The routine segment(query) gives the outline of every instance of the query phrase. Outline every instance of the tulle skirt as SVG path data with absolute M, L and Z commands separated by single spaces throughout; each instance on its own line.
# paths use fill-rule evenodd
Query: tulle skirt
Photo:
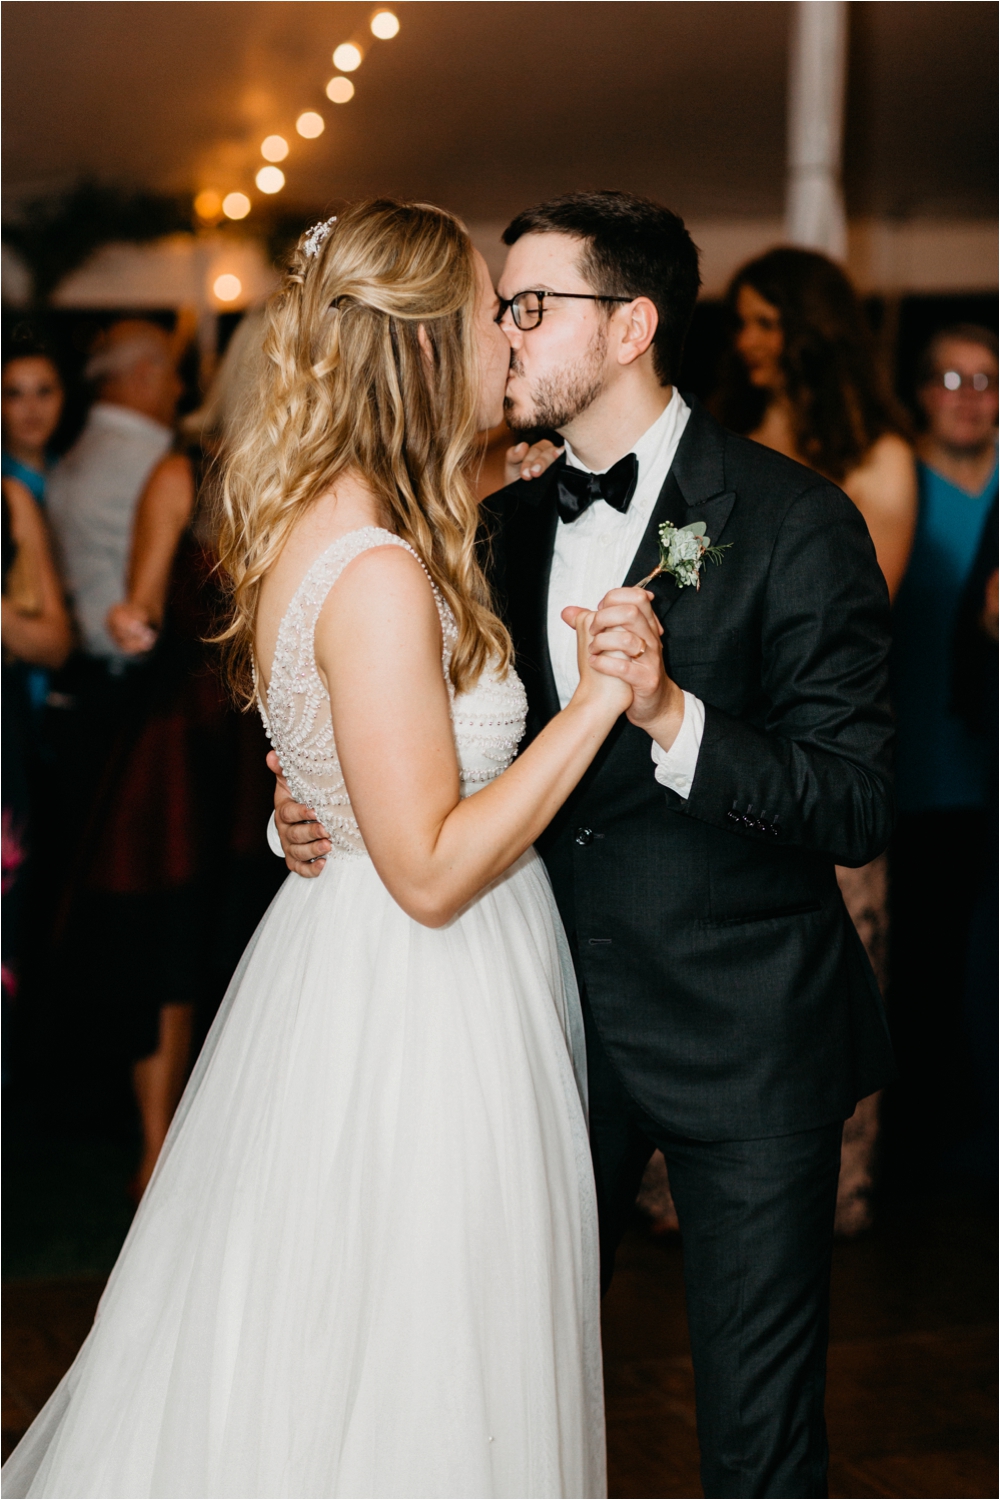
M 366 857 L 331 859 L 317 880 L 288 877 L 249 946 L 188 1086 L 165 1149 L 78 1358 L 5 1467 L 3 1495 L 76 1497 L 593 1496 L 605 1494 L 596 1209 L 585 1121 L 582 1026 L 571 962 L 544 868 L 531 851 L 441 930 L 426 930 L 396 907 Z

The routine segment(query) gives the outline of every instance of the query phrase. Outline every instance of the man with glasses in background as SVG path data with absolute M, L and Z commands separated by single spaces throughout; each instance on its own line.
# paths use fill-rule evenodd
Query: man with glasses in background
M 995 805 L 995 741 L 967 718 L 956 699 L 956 630 L 971 575 L 983 572 L 974 611 L 988 631 L 987 604 L 991 588 L 995 639 L 996 584 L 995 515 L 992 523 L 993 555 L 984 572 L 975 565 L 997 503 L 998 341 L 991 331 L 975 325 L 954 325 L 936 333 L 918 366 L 918 398 L 926 424 L 918 444 L 919 504 L 917 528 L 909 564 L 894 607 L 892 683 L 897 719 L 896 785 L 899 820 L 892 847 L 892 1028 L 901 1070 L 888 1127 L 896 1168 L 926 1187 L 945 1164 L 989 1174 L 995 1167 L 995 1109 L 985 1128 L 992 1142 L 993 1165 L 968 1153 L 977 1126 L 969 1074 L 976 1061 L 963 1034 L 963 1011 L 968 1011 L 966 956 L 971 917 L 995 859 L 988 808 Z M 993 1044 L 987 1061 L 994 1083 L 978 1106 L 988 1114 L 990 1091 L 995 1099 L 995 978 L 992 985 Z M 996 650 L 984 637 L 981 649 Z

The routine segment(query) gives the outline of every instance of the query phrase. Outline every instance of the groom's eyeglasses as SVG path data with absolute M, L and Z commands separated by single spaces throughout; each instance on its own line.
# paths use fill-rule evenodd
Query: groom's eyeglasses
M 512 299 L 499 298 L 500 308 L 495 320 L 499 325 L 509 309 L 514 323 L 520 331 L 530 331 L 541 323 L 545 309 L 544 304 L 546 298 L 562 298 L 612 303 L 627 303 L 635 300 L 634 298 L 610 296 L 595 294 L 572 294 L 541 290 L 528 290 L 517 293 Z

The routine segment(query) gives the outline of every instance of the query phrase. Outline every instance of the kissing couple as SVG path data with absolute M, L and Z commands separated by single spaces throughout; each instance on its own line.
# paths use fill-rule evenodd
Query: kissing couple
M 890 1045 L 874 979 L 839 894 L 833 867 L 866 863 L 886 846 L 891 828 L 888 597 L 863 518 L 832 482 L 722 428 L 674 386 L 699 284 L 697 251 L 679 217 L 645 199 L 608 192 L 564 196 L 516 217 L 498 295 L 459 221 L 437 208 L 383 200 L 361 204 L 305 235 L 269 308 L 263 371 L 225 460 L 220 551 L 230 589 L 229 676 L 248 702 L 257 699 L 282 770 L 275 825 L 292 868 L 236 972 L 82 1351 L 6 1466 L 5 1496 L 602 1496 L 606 1491 L 599 1299 L 648 1156 L 663 1150 L 681 1225 L 705 1495 L 825 1496 L 827 1455 L 823 1410 L 829 1270 L 842 1121 L 891 1075 Z M 555 430 L 566 450 L 543 474 L 508 485 L 479 512 L 469 483 L 481 433 L 505 413 L 517 431 Z

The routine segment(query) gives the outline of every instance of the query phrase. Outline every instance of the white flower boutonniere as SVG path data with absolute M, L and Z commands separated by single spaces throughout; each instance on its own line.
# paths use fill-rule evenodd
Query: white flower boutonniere
M 732 543 L 713 546 L 707 534 L 704 522 L 695 522 L 680 528 L 668 520 L 659 527 L 660 560 L 658 566 L 636 586 L 644 587 L 656 577 L 664 573 L 673 578 L 679 587 L 693 586 L 700 590 L 700 572 L 705 558 L 717 565 L 722 562 L 722 554 Z

